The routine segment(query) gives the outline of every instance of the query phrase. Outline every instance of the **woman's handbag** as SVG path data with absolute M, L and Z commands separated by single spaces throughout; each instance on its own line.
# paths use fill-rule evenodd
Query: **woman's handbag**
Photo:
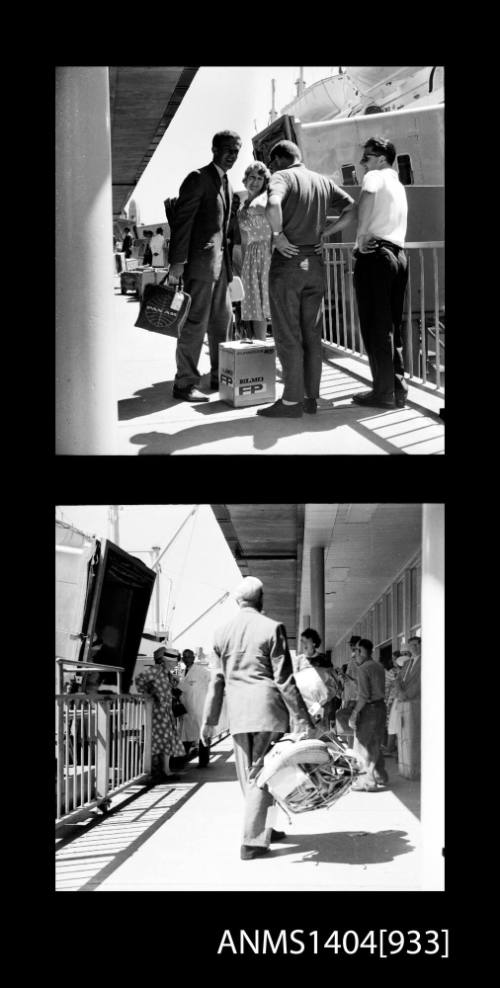
M 145 286 L 138 317 L 134 326 L 168 335 L 179 335 L 188 315 L 191 304 L 191 296 L 182 290 L 182 283 L 180 279 L 178 287 L 164 284 L 168 276 L 168 272 L 159 284 L 149 284 Z
M 174 717 L 178 718 L 186 714 L 187 710 L 180 700 L 176 699 L 173 699 L 172 704 L 172 710 Z

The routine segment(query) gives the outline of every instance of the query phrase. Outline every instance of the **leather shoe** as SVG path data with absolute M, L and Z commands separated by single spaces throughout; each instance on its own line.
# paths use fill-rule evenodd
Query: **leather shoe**
M 313 398 L 305 398 L 303 402 L 303 411 L 308 414 L 316 414 L 317 410 L 317 399 Z
M 397 395 L 395 399 L 395 404 L 397 408 L 403 408 L 406 406 L 407 398 L 406 400 L 406 395 L 400 395 L 402 396 Z
M 204 402 L 209 400 L 207 395 L 206 395 L 193 386 L 183 389 L 178 388 L 174 384 L 173 391 L 173 397 L 179 400 L 190 402 Z
M 257 415 L 265 417 L 276 418 L 276 417 L 293 418 L 297 418 L 302 417 L 302 406 L 300 402 L 292 405 L 284 405 L 281 399 L 280 399 L 269 407 L 257 410 Z
M 271 834 L 271 842 L 277 842 L 282 840 L 286 838 L 288 836 L 285 832 L 272 829 Z
M 354 395 L 352 399 L 353 403 L 363 406 L 389 408 L 396 408 L 394 400 L 390 400 L 380 399 L 373 390 L 367 393 Z
M 269 851 L 268 847 L 242 845 L 240 849 L 240 856 L 241 860 L 250 860 L 257 857 L 261 856 L 265 854 Z

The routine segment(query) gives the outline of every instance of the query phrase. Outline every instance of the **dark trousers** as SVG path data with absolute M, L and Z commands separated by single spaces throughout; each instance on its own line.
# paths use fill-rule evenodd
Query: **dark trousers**
M 198 763 L 200 767 L 207 767 L 209 763 L 209 757 L 210 749 L 204 745 L 200 738 L 197 743 L 198 755 Z M 190 750 L 193 745 L 193 742 L 188 742 L 184 741 L 183 745 L 185 749 L 186 755 L 189 755 Z
M 283 398 L 288 401 L 301 402 L 305 395 L 310 398 L 318 398 L 322 368 L 322 335 L 321 304 L 324 293 L 323 263 L 320 256 L 315 254 L 286 258 L 274 250 L 270 267 L 269 290 L 272 326 L 278 356 L 282 366 L 284 382 Z
M 273 742 L 282 736 L 282 732 L 254 732 L 252 733 L 241 733 L 233 735 L 233 743 L 237 775 L 245 798 L 244 823 L 241 843 L 248 846 L 268 847 L 271 839 L 272 822 L 270 822 L 269 811 L 275 802 L 268 790 L 257 787 L 255 783 L 255 778 L 262 766 L 264 757 Z
M 216 282 L 206 282 L 193 278 L 184 280 L 184 289 L 190 295 L 192 300 L 188 317 L 181 331 L 176 350 L 177 372 L 175 378 L 175 385 L 183 389 L 200 383 L 198 365 L 205 333 L 208 335 L 212 378 L 218 375 L 219 343 L 226 341 L 227 332 L 232 322 L 232 308 L 229 295 L 227 273 L 224 263 L 220 275 Z
M 387 247 L 379 247 L 372 253 L 358 254 L 355 264 L 354 281 L 362 338 L 368 358 L 373 380 L 373 390 L 379 398 L 386 400 L 405 395 L 408 389 L 404 377 L 403 351 L 401 329 L 405 291 L 408 277 L 407 259 L 403 250 L 393 250 Z
M 387 782 L 388 778 L 383 754 L 381 748 L 384 739 L 386 720 L 386 707 L 383 699 L 365 705 L 359 712 L 353 747 L 355 756 L 362 766 L 362 770 L 365 774 L 360 781 L 369 786 L 375 786 L 377 782 Z

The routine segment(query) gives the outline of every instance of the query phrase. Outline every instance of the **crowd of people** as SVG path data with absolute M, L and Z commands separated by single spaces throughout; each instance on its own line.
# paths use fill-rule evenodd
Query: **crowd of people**
M 356 791 L 374 792 L 390 783 L 384 759 L 403 755 L 403 704 L 415 704 L 414 712 L 419 720 L 421 679 L 421 637 L 410 636 L 407 644 L 387 657 L 384 649 L 375 660 L 372 641 L 354 634 L 350 640 L 351 658 L 343 667 L 333 667 L 331 653 L 321 650 L 322 639 L 316 630 L 307 626 L 300 635 L 300 648 L 292 659 L 285 626 L 263 614 L 264 588 L 258 577 L 245 577 L 233 593 L 239 608 L 237 615 L 215 631 L 212 662 L 196 661 L 192 648 L 176 654 L 161 645 L 154 653 L 154 666 L 147 666 L 135 676 L 136 691 L 152 698 L 152 775 L 155 781 L 178 781 L 183 777 L 191 757 L 196 754 L 199 769 L 210 767 L 210 745 L 215 732 L 228 727 L 233 743 L 236 772 L 245 800 L 240 858 L 247 861 L 266 853 L 272 842 L 283 840 L 287 834 L 274 828 L 276 803 L 268 787 L 257 782 L 266 756 L 276 742 L 285 736 L 298 740 L 337 737 L 345 743 L 357 762 L 357 772 L 351 788 Z M 101 671 L 85 672 L 85 687 L 70 683 L 69 691 L 80 688 L 92 695 L 100 695 Z M 93 642 L 93 660 L 103 661 L 103 642 L 96 633 Z
M 408 648 L 395 653 L 387 671 L 382 662 L 374 659 L 372 641 L 358 636 L 351 636 L 351 661 L 340 669 L 334 668 L 328 655 L 320 650 L 321 638 L 315 629 L 307 628 L 301 633 L 300 650 L 294 661 L 290 655 L 285 626 L 263 614 L 264 593 L 262 582 L 255 577 L 246 577 L 234 592 L 240 612 L 214 633 L 214 659 L 200 729 L 201 742 L 208 748 L 226 697 L 230 731 L 233 741 L 237 774 L 244 797 L 244 817 L 240 854 L 242 861 L 264 855 L 273 841 L 282 840 L 286 835 L 274 828 L 274 799 L 266 786 L 258 785 L 257 780 L 266 755 L 277 741 L 288 733 L 297 738 L 320 738 L 330 730 L 351 744 L 359 771 L 352 786 L 353 790 L 372 792 L 390 782 L 384 759 L 395 750 L 390 736 L 392 712 L 405 701 L 418 701 L 420 697 L 420 670 L 421 638 L 416 636 L 409 638 Z M 312 672 L 321 685 L 315 695 L 310 682 L 303 685 L 304 675 Z M 401 724 L 400 717 L 393 732 L 400 740 Z
M 372 641 L 354 634 L 350 639 L 351 659 L 341 667 L 334 667 L 329 654 L 321 650 L 321 635 L 310 626 L 301 632 L 299 653 L 292 659 L 284 625 L 263 614 L 264 592 L 262 581 L 255 577 L 245 577 L 233 593 L 239 606 L 238 614 L 215 631 L 211 666 L 196 660 L 192 649 L 185 649 L 175 660 L 164 645 L 154 652 L 154 666 L 148 666 L 135 677 L 137 691 L 152 698 L 152 773 L 155 780 L 179 781 L 192 754 L 197 754 L 198 768 L 209 767 L 210 746 L 215 730 L 220 727 L 223 704 L 227 703 L 228 726 L 233 742 L 236 772 L 245 801 L 240 857 L 247 861 L 266 853 L 272 842 L 283 840 L 287 834 L 274 828 L 276 801 L 267 787 L 256 783 L 267 753 L 285 735 L 298 739 L 340 737 L 351 749 L 359 769 L 351 788 L 356 791 L 374 792 L 390 783 L 384 759 L 398 753 L 401 743 L 402 703 L 420 700 L 421 638 L 410 636 L 408 644 L 387 658 L 374 659 Z
M 365 142 L 361 159 L 366 171 L 358 204 L 330 178 L 305 167 L 299 148 L 292 141 L 280 140 L 271 148 L 269 166 L 257 161 L 248 166 L 243 175 L 246 198 L 235 196 L 227 174 L 236 163 L 242 142 L 234 131 L 221 131 L 213 137 L 211 163 L 191 172 L 182 183 L 171 216 L 171 237 L 169 247 L 169 282 L 177 286 L 180 281 L 191 298 L 190 312 L 178 338 L 173 397 L 188 402 L 208 402 L 208 394 L 200 390 L 199 358 L 206 333 L 210 357 L 210 390 L 218 390 L 219 344 L 230 336 L 233 315 L 230 287 L 235 271 L 240 274 L 244 290 L 240 316 L 256 340 L 265 341 L 270 323 L 282 369 L 284 388 L 282 397 L 271 405 L 257 409 L 258 416 L 296 418 L 317 412 L 322 368 L 322 338 L 321 305 L 325 289 L 323 246 L 326 238 L 357 220 L 354 278 L 361 332 L 373 380 L 371 391 L 352 399 L 359 404 L 386 408 L 403 406 L 406 398 L 401 331 L 404 296 L 408 274 L 404 244 L 407 222 L 407 195 L 393 166 L 397 151 L 390 140 L 374 137 Z

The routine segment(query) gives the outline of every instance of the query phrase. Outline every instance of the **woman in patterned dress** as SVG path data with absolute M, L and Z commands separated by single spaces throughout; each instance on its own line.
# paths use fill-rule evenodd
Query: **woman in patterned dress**
M 138 691 L 149 695 L 153 700 L 152 727 L 152 775 L 157 776 L 163 776 L 173 781 L 180 777 L 171 773 L 171 759 L 185 756 L 184 748 L 179 738 L 174 717 L 172 711 L 172 691 L 164 652 L 160 651 L 155 657 L 155 667 L 148 667 L 136 677 L 135 681 Z
M 266 216 L 267 188 L 271 174 L 263 162 L 255 162 L 246 169 L 243 182 L 249 194 L 238 212 L 238 221 L 241 234 L 243 261 L 241 276 L 244 288 L 245 296 L 241 304 L 241 318 L 251 323 L 255 339 L 266 341 L 267 324 L 270 320 L 269 287 L 269 272 L 271 257 L 272 230 Z

